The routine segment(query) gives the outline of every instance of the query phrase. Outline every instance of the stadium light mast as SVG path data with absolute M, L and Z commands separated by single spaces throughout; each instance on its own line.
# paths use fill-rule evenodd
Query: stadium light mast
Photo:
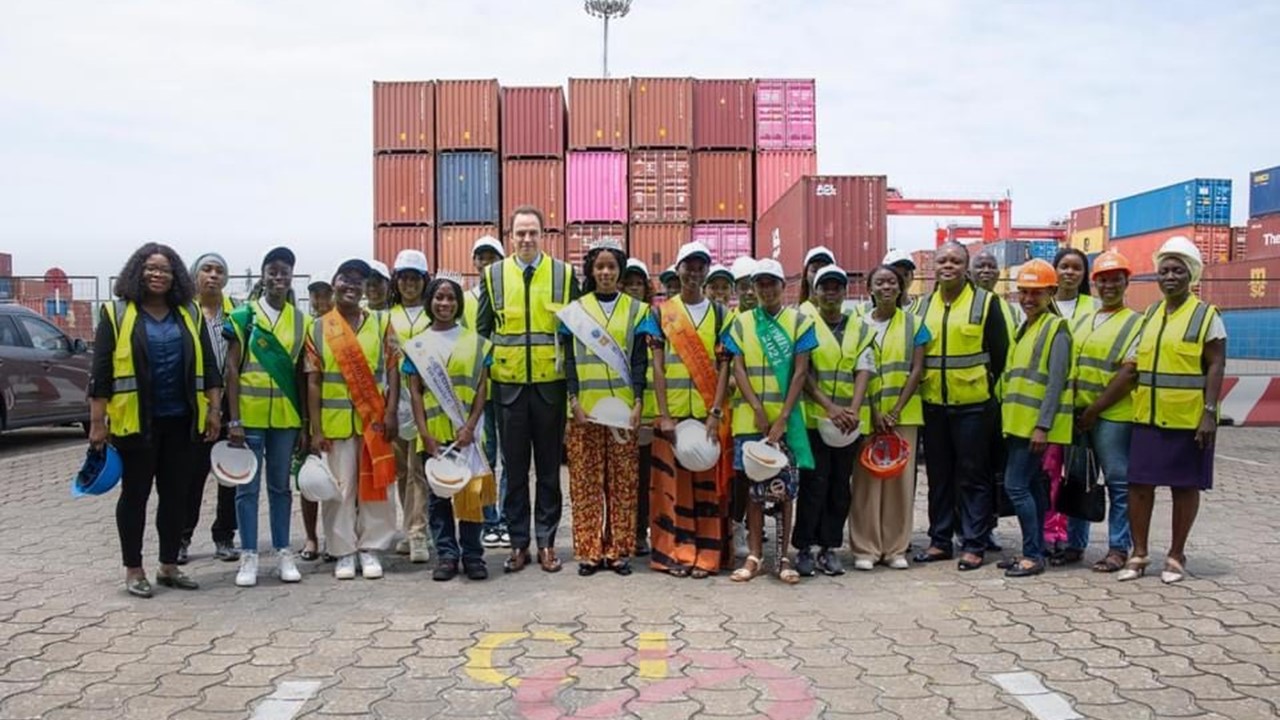
M 590 16 L 602 18 L 603 22 L 603 77 L 609 78 L 608 63 L 608 33 L 610 20 L 616 18 L 620 19 L 628 14 L 632 3 L 632 0 L 585 0 L 584 9 Z

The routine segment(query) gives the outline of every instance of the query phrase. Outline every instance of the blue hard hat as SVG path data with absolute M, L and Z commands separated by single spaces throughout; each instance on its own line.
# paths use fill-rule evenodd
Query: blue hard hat
M 123 463 L 116 449 L 108 444 L 97 450 L 91 447 L 87 452 L 85 461 L 78 473 L 71 481 L 71 492 L 73 497 L 105 494 L 118 484 L 122 475 Z

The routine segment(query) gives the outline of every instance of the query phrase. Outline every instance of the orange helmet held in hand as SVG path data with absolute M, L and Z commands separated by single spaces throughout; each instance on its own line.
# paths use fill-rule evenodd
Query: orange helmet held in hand
M 908 464 L 912 450 L 911 445 L 897 432 L 873 434 L 866 442 L 860 455 L 860 463 L 872 476 L 882 480 L 891 480 L 901 475 Z

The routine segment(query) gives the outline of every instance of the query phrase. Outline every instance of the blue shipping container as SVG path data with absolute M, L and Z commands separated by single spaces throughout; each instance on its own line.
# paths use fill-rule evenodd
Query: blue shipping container
M 1228 358 L 1236 359 L 1267 360 L 1280 360 L 1280 307 L 1254 310 L 1228 310 L 1220 312 L 1228 336 L 1227 343 Z
M 982 251 L 988 251 L 995 256 L 998 267 L 1002 269 L 1023 264 L 1030 258 L 1029 251 L 1029 245 L 1028 241 L 1003 240 L 984 247 Z M 971 255 L 976 255 L 978 251 L 971 249 Z
M 1231 213 L 1231 181 L 1223 179 L 1196 179 L 1114 201 L 1110 205 L 1110 238 L 1119 238 L 1150 233 L 1170 228 L 1191 225 L 1230 225 Z
M 1251 174 L 1249 202 L 1249 217 L 1258 217 L 1270 214 L 1280 213 L 1280 165 L 1269 169 L 1256 171 Z
M 1029 255 L 1031 259 L 1040 259 L 1052 263 L 1060 247 L 1056 241 L 1030 241 L 1029 246 Z
M 498 222 L 500 210 L 499 195 L 499 165 L 497 154 L 493 152 L 449 152 L 439 154 L 437 158 L 437 223 L 442 224 L 494 224 Z

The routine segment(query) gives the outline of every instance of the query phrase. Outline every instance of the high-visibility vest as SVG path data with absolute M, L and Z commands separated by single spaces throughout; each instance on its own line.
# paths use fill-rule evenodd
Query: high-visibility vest
M 1218 309 L 1193 295 L 1172 313 L 1166 313 L 1166 302 L 1162 300 L 1149 308 L 1146 314 L 1146 323 L 1138 345 L 1138 380 L 1133 395 L 1134 422 L 1165 428 L 1190 430 L 1198 428 L 1204 413 L 1207 370 L 1204 361 L 1205 338 Z
M 1005 324 L 1009 347 L 1012 348 L 1016 341 L 1016 334 L 1022 318 L 1021 310 L 1008 301 L 998 298 L 992 303 L 1000 309 Z M 1004 396 L 1004 375 L 996 379 L 994 391 L 997 400 L 1002 400 Z
M 516 384 L 550 382 L 564 379 L 557 341 L 558 319 L 555 314 L 570 298 L 572 274 L 563 262 L 543 254 L 530 282 L 530 293 L 526 294 L 524 273 L 514 256 L 486 267 L 484 275 L 495 320 L 495 326 L 491 340 L 494 346 L 491 376 L 494 382 Z
M 484 362 L 490 351 L 491 343 L 471 330 L 465 329 L 459 334 L 445 365 L 450 382 L 464 409 L 464 417 L 469 415 L 484 367 Z M 442 445 L 453 441 L 456 432 L 452 422 L 443 410 L 439 401 L 424 382 L 423 405 L 428 431 L 435 440 Z M 419 452 L 425 452 L 425 447 L 420 437 L 417 448 Z
M 481 287 L 478 285 L 465 292 L 465 298 L 463 308 L 463 312 L 459 322 L 462 327 L 475 331 L 478 317 L 478 312 L 481 296 Z
M 266 429 L 302 428 L 302 419 L 291 402 L 258 361 L 255 349 L 248 340 L 251 335 L 248 329 L 236 329 L 242 352 L 242 365 L 239 377 L 239 416 L 245 428 Z M 291 303 L 286 303 L 273 327 L 258 307 L 253 314 L 254 322 L 262 331 L 275 335 L 295 365 L 304 348 L 306 332 L 310 323 Z M 300 388 L 300 396 L 305 403 L 305 390 Z
M 1075 351 L 1074 396 L 1075 407 L 1083 410 L 1092 405 L 1112 381 L 1125 360 L 1124 355 L 1143 326 L 1143 316 L 1125 307 L 1121 307 L 1095 327 L 1096 312 L 1077 322 L 1073 330 L 1073 347 Z M 1125 393 L 1117 402 L 1100 413 L 1101 418 L 1116 422 L 1131 422 L 1133 418 L 1132 393 Z
M 874 341 L 874 335 L 864 322 L 847 314 L 843 337 L 839 341 L 824 319 L 816 318 L 813 323 L 819 344 L 810 354 L 810 371 L 818 388 L 840 407 L 848 407 L 853 400 L 857 360 Z M 807 395 L 802 396 L 805 410 L 806 426 L 811 429 L 817 428 L 819 418 L 828 417 L 825 408 Z M 860 415 L 867 415 L 863 420 L 869 424 L 869 402 L 865 401 L 858 410 Z
M 869 387 L 870 396 L 881 413 L 888 413 L 895 408 L 909 378 L 916 345 L 915 338 L 919 328 L 917 315 L 899 308 L 891 319 L 880 343 L 874 345 L 877 371 L 872 377 Z M 922 402 L 917 388 L 902 410 L 898 424 L 905 426 L 923 426 Z
M 937 288 L 920 307 L 917 316 L 922 316 L 933 337 L 926 346 L 925 368 L 921 386 L 921 398 L 926 403 L 941 405 L 965 405 L 986 402 L 991 396 L 988 380 L 990 355 L 984 348 L 984 331 L 987 314 L 995 298 L 987 291 L 967 284 L 949 308 Z
M 1057 444 L 1069 444 L 1072 438 L 1073 410 L 1071 383 L 1066 383 L 1059 398 L 1046 398 L 1052 344 L 1060 333 L 1070 338 L 1067 320 L 1046 311 L 1033 323 L 1021 329 L 1004 372 L 1005 395 L 1002 404 L 1002 426 L 1005 435 L 1029 439 L 1036 428 L 1041 409 L 1048 402 L 1058 402 L 1057 409 L 1048 432 L 1048 441 Z
M 139 388 L 132 351 L 132 335 L 138 319 L 138 306 L 133 302 L 118 300 L 104 306 L 108 321 L 111 323 L 116 341 L 112 359 L 112 393 L 107 405 L 108 429 L 112 436 L 121 437 L 139 434 L 141 430 Z M 193 303 L 175 308 L 193 343 L 195 364 L 194 396 L 197 413 L 197 431 L 203 433 L 207 417 L 208 401 L 204 393 L 205 388 L 203 347 L 197 318 L 203 319 L 199 309 Z
M 1074 328 L 1087 317 L 1095 313 L 1100 306 L 1093 296 L 1083 294 L 1079 294 L 1071 316 L 1065 319 L 1069 322 L 1069 327 Z
M 785 400 L 772 366 L 768 363 L 762 343 L 758 339 L 754 312 L 739 314 L 731 323 L 729 332 L 740 351 L 751 388 L 761 403 L 769 422 L 775 422 L 781 415 Z M 732 431 L 734 435 L 748 435 L 757 433 L 754 410 L 746 401 L 742 389 L 738 387 L 732 413 Z M 774 318 L 785 331 L 793 346 L 813 324 L 813 319 L 795 309 L 786 307 Z M 797 403 L 792 412 L 804 412 L 804 403 Z
M 677 421 L 690 418 L 705 420 L 709 414 L 704 401 L 693 382 L 687 366 L 676 351 L 671 339 L 664 337 L 663 357 L 667 394 L 667 407 L 671 418 Z M 695 329 L 712 364 L 716 363 L 716 347 L 724 327 L 731 322 L 734 315 L 720 304 L 710 300 L 710 307 Z M 648 383 L 645 394 L 643 416 L 647 420 L 653 420 L 658 416 L 652 362 L 647 374 Z M 673 312 L 690 313 L 679 296 L 667 300 L 655 310 L 657 323 L 661 328 L 661 315 Z
M 317 318 L 312 327 L 312 342 L 322 361 L 321 408 L 321 426 L 324 436 L 329 439 L 344 439 L 363 434 L 364 425 L 352 402 L 346 380 L 331 349 L 324 343 L 323 321 Z M 370 369 L 380 390 L 385 392 L 385 357 L 384 344 L 389 322 L 385 311 L 365 311 L 369 314 L 355 334 Z
M 636 400 L 632 387 L 574 335 L 573 346 L 578 388 L 578 401 L 584 412 L 590 415 L 598 401 L 606 397 L 617 397 L 632 407 Z M 584 295 L 576 301 L 614 340 L 622 350 L 629 364 L 635 343 L 642 340 L 636 336 L 636 331 L 647 315 L 648 305 L 624 293 L 619 293 L 613 312 L 607 317 L 595 294 Z
M 416 320 L 411 320 L 406 308 L 400 303 L 388 310 L 389 319 L 391 326 L 402 346 L 415 336 L 430 327 L 432 321 L 425 309 L 419 314 Z

